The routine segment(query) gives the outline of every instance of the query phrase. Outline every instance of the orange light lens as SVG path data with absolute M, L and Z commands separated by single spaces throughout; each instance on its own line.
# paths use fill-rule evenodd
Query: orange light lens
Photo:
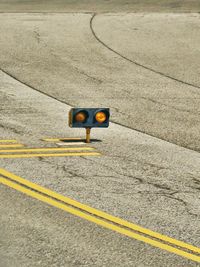
M 86 114 L 84 112 L 80 112 L 75 115 L 75 120 L 78 122 L 84 122 L 86 119 Z
M 98 112 L 97 114 L 96 112 L 95 118 L 97 122 L 102 123 L 106 121 L 106 117 L 107 118 L 105 113 L 103 112 Z

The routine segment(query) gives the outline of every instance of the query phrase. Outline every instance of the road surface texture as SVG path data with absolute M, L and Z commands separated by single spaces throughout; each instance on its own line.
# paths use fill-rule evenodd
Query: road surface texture
M 200 2 L 197 0 L 150 0 L 125 0 L 127 1 L 119 0 L 70 0 L 50 0 L 46 1 L 34 0 L 1 0 L 1 4 L 0 9 L 1 12 L 65 12 L 127 12 L 188 12 L 200 12 Z
M 200 226 L 200 49 L 200 1 L 150 1 L 128 1 L 124 4 L 120 1 L 70 1 L 17 1 L 0 1 L 0 99 L 1 103 L 0 136 L 0 206 L 1 216 L 0 239 L 0 267 L 49 266 L 137 266 L 174 266 L 181 267 L 199 266 Z M 8 183 L 13 183 L 14 175 L 99 210 L 172 238 L 195 246 L 197 252 L 185 250 L 191 256 L 182 256 L 174 250 L 170 252 L 167 248 L 168 241 L 158 247 L 131 237 L 95 223 L 96 217 L 92 221 L 81 218 L 38 199 L 22 193 L 17 182 L 13 187 Z M 55 142 L 46 142 L 43 138 L 84 137 L 85 133 L 84 129 L 69 129 L 68 124 L 68 113 L 71 107 L 109 107 L 111 111 L 111 123 L 109 129 L 92 129 L 92 138 L 98 139 L 90 144 Z M 33 152 L 18 152 L 23 150 L 36 148 L 50 151 L 66 149 L 65 156 L 60 156 L 55 152 L 49 157 L 45 151 L 39 156 L 33 157 Z M 78 151 L 76 156 L 70 156 L 74 148 Z M 38 193 L 31 188 L 32 195 Z
M 200 151 L 200 82 L 199 78 L 200 68 L 199 60 L 200 46 L 200 14 L 154 14 L 139 14 L 103 14 L 94 16 L 90 14 L 2 14 L 0 18 L 1 37 L 0 41 L 1 55 L 0 53 L 1 68 L 21 81 L 45 93 L 74 106 L 109 106 L 112 110 L 112 120 L 123 125 L 193 150 Z

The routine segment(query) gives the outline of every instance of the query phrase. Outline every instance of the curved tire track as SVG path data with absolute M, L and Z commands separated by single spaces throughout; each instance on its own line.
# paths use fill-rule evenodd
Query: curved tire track
M 55 100 L 59 102 L 70 106 L 73 107 L 73 105 L 65 101 L 59 99 L 38 89 L 27 83 L 18 79 L 18 78 L 7 71 L 3 69 L 0 66 L 0 71 L 1 71 L 5 74 L 12 78 L 18 82 L 40 93 Z M 113 120 L 110 120 L 111 122 L 116 124 L 118 125 L 126 128 L 152 137 L 166 142 L 172 144 L 177 145 L 175 146 L 181 147 L 188 150 L 193 151 L 197 153 L 200 153 L 198 150 L 196 150 L 189 148 L 188 147 L 179 145 L 173 142 L 171 142 L 163 138 L 158 137 L 158 136 L 147 133 L 146 132 L 139 129 L 127 126 Z
M 190 83 L 173 77 L 162 72 L 156 70 L 152 68 L 151 68 L 139 63 L 139 62 L 132 60 L 125 56 L 113 49 L 101 40 L 97 35 L 97 34 L 94 29 L 94 23 L 93 25 L 94 20 L 97 15 L 95 12 L 91 18 L 90 23 L 90 28 L 92 33 L 96 40 L 100 43 L 106 48 L 112 52 L 119 56 L 125 60 L 130 62 L 131 63 L 137 66 L 147 70 L 164 77 L 172 80 L 176 82 L 178 82 L 182 84 L 190 86 L 197 89 L 200 89 L 200 86 L 196 85 Z
M 127 61 L 138 66 L 148 70 L 155 73 L 159 74 L 163 76 L 184 84 L 186 84 L 196 88 L 200 88 L 200 87 L 187 83 L 183 82 L 185 81 L 180 81 L 172 77 L 165 75 L 164 73 L 158 72 L 139 63 L 127 58 L 111 48 L 102 41 L 99 38 L 96 34 L 94 29 L 93 24 L 94 19 L 97 14 L 93 13 L 90 20 L 90 27 L 92 34 L 98 42 L 111 51 L 111 52 L 116 54 Z M 46 93 L 39 89 L 31 85 L 26 82 L 19 79 L 14 75 L 8 71 L 0 67 L 0 71 L 1 71 L 12 78 L 21 83 L 38 92 L 64 104 L 66 104 L 72 107 L 73 107 L 73 105 L 64 100 L 58 98 L 50 94 Z M 164 141 L 173 144 L 177 145 L 178 147 L 182 147 L 190 150 L 199 153 L 199 151 L 179 144 L 177 144 L 174 142 L 169 141 L 156 135 L 149 133 L 144 130 L 142 130 L 132 127 L 123 124 L 114 120 L 110 121 L 114 123 L 121 126 L 138 132 Z

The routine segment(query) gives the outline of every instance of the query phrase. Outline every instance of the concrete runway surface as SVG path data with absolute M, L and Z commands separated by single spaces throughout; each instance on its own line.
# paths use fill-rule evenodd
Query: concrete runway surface
M 0 89 L 1 111 L 0 134 L 0 207 L 1 215 L 0 240 L 0 267 L 43 266 L 154 266 L 200 266 L 200 157 L 200 46 L 200 8 L 199 1 L 152 1 L 152 5 L 144 1 L 97 1 L 92 4 L 88 1 L 47 1 L 11 1 L 0 1 Z M 92 138 L 98 139 L 90 144 L 55 142 L 46 142 L 43 138 L 69 138 L 84 137 L 85 133 L 84 129 L 72 129 L 68 127 L 68 111 L 73 107 L 109 107 L 111 111 L 111 123 L 109 129 L 92 129 Z M 23 186 L 12 177 L 21 178 L 67 197 L 104 212 L 147 229 L 147 234 L 141 234 L 139 230 L 134 230 L 132 234 L 124 234 L 131 229 L 113 223 L 106 226 L 107 221 L 94 214 L 91 220 L 79 216 L 80 209 L 76 209 L 75 215 L 61 208 L 57 209 L 63 202 L 54 205 L 50 197 L 45 203 L 43 194 L 37 197 L 38 192 L 30 186 Z M 151 230 L 163 235 L 165 241 L 151 236 Z M 173 249 L 167 236 L 173 238 Z M 185 242 L 185 249 L 177 240 Z M 138 233 L 144 240 L 136 238 Z

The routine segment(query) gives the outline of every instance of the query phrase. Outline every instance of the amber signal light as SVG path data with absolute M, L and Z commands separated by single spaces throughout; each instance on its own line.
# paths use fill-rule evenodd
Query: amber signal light
M 103 112 L 97 112 L 95 116 L 96 121 L 100 123 L 101 123 L 105 122 L 107 118 L 105 113 Z
M 84 122 L 86 119 L 86 114 L 84 112 L 80 112 L 76 114 L 75 117 L 75 121 L 80 122 Z

